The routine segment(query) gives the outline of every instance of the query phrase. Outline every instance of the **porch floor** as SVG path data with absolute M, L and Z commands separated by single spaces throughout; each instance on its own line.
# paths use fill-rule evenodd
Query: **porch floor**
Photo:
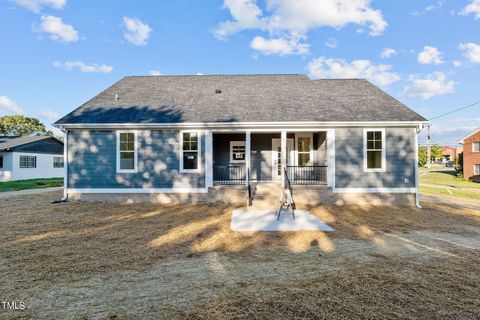
M 256 231 L 333 231 L 335 230 L 309 212 L 304 210 L 295 210 L 295 219 L 293 219 L 291 212 L 283 211 L 282 212 L 278 221 L 274 210 L 242 209 L 235 209 L 232 213 L 232 217 L 230 226 L 230 230 L 243 232 Z

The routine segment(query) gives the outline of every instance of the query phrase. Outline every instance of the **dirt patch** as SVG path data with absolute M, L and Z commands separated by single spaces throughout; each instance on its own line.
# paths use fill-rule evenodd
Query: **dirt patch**
M 57 318 L 84 316 L 98 318 L 113 316 L 123 317 L 226 318 L 246 317 L 257 318 L 332 318 L 386 318 L 422 316 L 462 318 L 480 317 L 478 295 L 479 279 L 480 213 L 475 210 L 431 203 L 424 205 L 424 209 L 385 207 L 327 207 L 311 208 L 314 214 L 335 228 L 336 232 L 240 233 L 229 230 L 231 208 L 224 206 L 197 206 L 117 205 L 97 203 L 73 203 L 49 204 L 61 194 L 50 193 L 3 199 L 0 211 L 0 274 L 7 275 L 0 284 L 1 301 L 17 300 L 26 301 L 27 310 L 17 316 Z

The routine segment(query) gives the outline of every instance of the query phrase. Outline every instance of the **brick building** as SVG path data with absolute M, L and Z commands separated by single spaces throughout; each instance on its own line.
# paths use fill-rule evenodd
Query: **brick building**
M 480 127 L 466 136 L 459 141 L 459 143 L 463 144 L 464 149 L 463 156 L 463 166 L 464 178 L 470 180 L 480 181 Z

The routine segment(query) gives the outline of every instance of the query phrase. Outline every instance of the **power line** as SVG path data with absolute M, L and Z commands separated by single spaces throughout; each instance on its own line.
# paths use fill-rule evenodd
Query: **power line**
M 462 107 L 446 113 L 442 114 L 439 115 L 429 119 L 429 121 L 433 121 L 431 120 L 436 119 L 453 113 L 469 108 L 478 104 L 480 104 L 480 101 L 476 101 L 478 102 L 475 102 L 466 106 Z

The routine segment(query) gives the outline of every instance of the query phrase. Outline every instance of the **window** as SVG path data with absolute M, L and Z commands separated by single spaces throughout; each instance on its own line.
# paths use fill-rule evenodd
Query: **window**
M 230 144 L 230 162 L 233 163 L 241 163 L 245 162 L 245 153 L 246 155 L 245 148 L 245 141 L 231 141 Z
M 364 172 L 376 171 L 385 172 L 385 129 L 364 129 Z
M 53 168 L 63 168 L 64 166 L 64 162 L 63 157 L 53 157 Z
M 137 146 L 136 135 L 137 135 L 135 131 L 117 131 L 117 172 L 129 173 L 130 172 L 137 172 Z
M 472 152 L 480 152 L 480 142 L 473 142 L 472 145 Z
M 300 166 L 306 166 L 311 165 L 311 148 L 312 138 L 311 134 L 306 134 L 308 135 L 297 135 L 296 140 L 297 138 L 297 165 Z
M 4 160 L 3 155 L 0 155 L 0 169 L 3 169 L 4 165 Z
M 475 164 L 474 167 L 474 174 L 475 176 L 480 175 L 480 164 Z
M 187 131 L 182 131 L 180 135 L 181 152 L 180 157 L 180 171 L 185 172 L 194 172 L 199 170 L 199 163 L 200 143 L 199 132 Z
M 36 156 L 20 156 L 20 168 L 36 168 Z

